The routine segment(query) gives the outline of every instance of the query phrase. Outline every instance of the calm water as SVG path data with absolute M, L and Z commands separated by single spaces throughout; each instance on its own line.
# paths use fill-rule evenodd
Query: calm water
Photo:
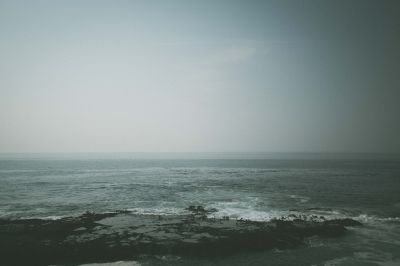
M 0 159 L 0 217 L 7 218 L 37 217 L 42 218 L 54 218 L 71 215 L 78 215 L 88 210 L 98 212 L 126 209 L 139 213 L 152 213 L 164 215 L 185 213 L 185 208 L 190 205 L 201 205 L 218 209 L 214 216 L 220 217 L 228 215 L 232 218 L 243 218 L 255 220 L 265 220 L 294 213 L 323 215 L 327 217 L 352 217 L 366 224 L 361 228 L 352 228 L 346 236 L 335 239 L 309 239 L 309 245 L 293 250 L 274 250 L 261 253 L 241 254 L 233 257 L 209 260 L 201 259 L 158 257 L 137 258 L 140 264 L 163 265 L 209 264 L 214 265 L 400 265 L 400 161 L 398 156 L 367 156 L 264 154 L 142 154 L 106 155 L 87 155 L 2 155 Z

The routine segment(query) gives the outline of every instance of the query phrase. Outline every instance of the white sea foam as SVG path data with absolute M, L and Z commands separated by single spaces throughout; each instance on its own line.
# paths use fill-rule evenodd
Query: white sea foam
M 315 220 L 318 218 L 323 219 L 338 219 L 349 218 L 349 216 L 338 210 L 329 209 L 317 208 L 313 209 L 299 210 L 290 211 L 290 214 L 294 214 L 295 215 L 300 216 L 305 219 L 310 219 L 308 218 Z
M 118 261 L 116 262 L 98 263 L 82 264 L 78 266 L 138 266 L 142 265 L 138 262 L 134 261 Z
M 50 216 L 40 217 L 40 219 L 47 220 L 57 220 L 67 217 L 65 216 L 59 216 L 54 215 Z
M 170 255 L 156 255 L 155 257 L 160 260 L 165 261 L 173 262 L 174 261 L 178 261 L 182 258 L 180 256 Z
M 218 211 L 210 214 L 209 214 L 208 218 L 222 218 L 227 216 L 232 219 L 243 219 L 255 221 L 268 221 L 274 218 L 278 218 L 289 214 L 290 213 L 278 210 L 268 210 L 268 211 L 257 209 L 256 207 L 258 200 L 257 198 L 253 198 L 246 201 L 220 202 L 215 203 L 209 206 L 212 208 L 214 208 Z
M 353 218 L 362 222 L 396 222 L 400 222 L 400 217 L 380 217 L 372 215 L 363 214 L 360 214 L 360 215 Z
M 223 209 L 209 215 L 209 218 L 222 218 L 228 216 L 229 218 L 236 219 L 243 219 L 255 221 L 268 221 L 274 218 L 277 218 L 283 216 L 283 213 L 279 211 L 269 211 L 269 212 L 253 210 L 254 209 L 236 208 L 233 207 L 231 208 L 228 207 Z
M 126 210 L 136 214 L 151 215 L 182 215 L 190 213 L 186 210 L 181 208 L 169 207 L 156 207 L 152 208 L 130 208 Z

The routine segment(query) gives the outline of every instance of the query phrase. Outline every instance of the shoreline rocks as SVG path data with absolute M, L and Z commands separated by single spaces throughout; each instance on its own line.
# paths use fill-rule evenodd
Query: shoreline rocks
M 134 258 L 141 255 L 215 256 L 224 256 L 246 251 L 257 251 L 277 248 L 281 249 L 294 248 L 305 244 L 305 239 L 312 236 L 327 237 L 337 237 L 343 235 L 346 231 L 346 226 L 360 226 L 360 222 L 350 219 L 341 219 L 317 221 L 298 218 L 288 220 L 283 218 L 264 222 L 241 220 L 207 218 L 207 214 L 217 211 L 213 209 L 209 210 L 201 206 L 191 206 L 187 209 L 192 213 L 185 215 L 169 216 L 147 215 L 139 215 L 124 211 L 100 214 L 88 212 L 78 217 L 68 217 L 57 220 L 26 219 L 22 220 L 0 220 L 0 256 L 7 265 L 30 265 L 71 264 L 95 262 L 103 262 Z

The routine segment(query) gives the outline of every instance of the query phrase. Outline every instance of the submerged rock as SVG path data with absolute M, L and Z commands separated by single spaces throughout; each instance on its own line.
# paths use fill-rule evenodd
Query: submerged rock
M 189 206 L 190 215 L 173 216 L 139 215 L 126 212 L 120 212 L 100 214 L 86 213 L 78 217 L 69 217 L 53 221 L 36 219 L 16 220 L 0 220 L 0 256 L 7 265 L 41 265 L 96 262 L 126 259 L 145 254 L 191 256 L 219 256 L 232 254 L 244 251 L 292 248 L 304 244 L 306 238 L 311 236 L 334 237 L 342 235 L 345 231 L 345 226 L 356 226 L 362 224 L 351 219 L 324 220 L 320 222 L 300 219 L 291 220 L 277 219 L 267 222 L 259 222 L 244 220 L 234 220 L 224 217 L 223 219 L 207 218 L 206 214 L 213 210 L 208 210 L 201 206 Z

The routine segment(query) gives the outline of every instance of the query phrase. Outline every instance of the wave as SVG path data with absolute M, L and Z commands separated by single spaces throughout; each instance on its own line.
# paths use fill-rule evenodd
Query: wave
M 260 200 L 256 197 L 249 197 L 242 201 L 218 202 L 209 205 L 209 207 L 216 210 L 208 215 L 209 218 L 221 218 L 228 217 L 231 219 L 241 219 L 255 221 L 269 221 L 275 218 L 278 218 L 289 214 L 289 212 L 287 211 L 272 209 L 265 210 L 265 206 L 262 208 L 260 208 Z
M 317 207 L 313 208 L 284 210 L 274 209 L 265 210 L 257 208 L 257 200 L 256 198 L 251 202 L 222 202 L 206 205 L 205 210 L 213 210 L 207 213 L 207 217 L 210 218 L 222 219 L 226 217 L 235 220 L 265 221 L 284 218 L 286 220 L 293 220 L 299 218 L 306 220 L 310 220 L 321 221 L 325 220 L 350 218 L 365 224 L 380 223 L 396 223 L 400 222 L 400 217 L 385 217 L 363 213 L 357 214 L 344 210 Z M 95 210 L 82 211 L 74 213 L 62 215 L 55 214 L 47 215 L 32 215 L 32 213 L 26 215 L 20 214 L 18 215 L 14 212 L 8 212 L 0 209 L 0 219 L 30 219 L 53 220 L 57 220 L 69 217 L 79 216 L 87 212 L 91 212 L 101 214 L 108 214 L 122 212 L 130 213 L 140 215 L 177 216 L 186 215 L 190 214 L 187 208 L 181 208 L 161 205 L 149 208 L 143 207 L 139 207 L 116 210 L 103 211 L 99 212 Z
M 51 215 L 51 216 L 40 217 L 37 219 L 48 220 L 58 220 L 66 217 L 68 216 L 64 216 L 58 215 L 59 216 L 55 215 Z M 34 218 L 36 217 L 32 217 L 30 218 Z
M 125 210 L 135 214 L 146 215 L 159 215 L 163 216 L 178 215 L 184 215 L 189 213 L 186 209 L 171 207 L 156 207 L 152 208 L 129 208 Z
M 142 265 L 138 262 L 134 261 L 118 261 L 116 262 L 99 263 L 81 264 L 78 266 L 138 266 Z
M 400 217 L 385 217 L 363 213 L 359 214 L 355 214 L 354 212 L 343 210 L 327 208 L 315 207 L 317 208 L 299 209 L 295 210 L 291 210 L 291 213 L 295 213 L 298 215 L 318 216 L 322 216 L 328 219 L 337 219 L 350 218 L 358 221 L 363 223 L 382 222 L 400 222 Z
M 356 219 L 354 220 L 358 220 L 366 223 L 371 222 L 400 222 L 400 217 L 379 217 L 374 215 L 361 214 L 352 218 Z
M 270 211 L 268 212 L 242 208 L 233 208 L 235 207 L 229 208 L 230 207 L 223 209 L 216 212 L 208 215 L 209 218 L 217 218 L 219 219 L 224 217 L 228 217 L 231 219 L 242 219 L 254 221 L 269 221 L 275 218 L 278 218 L 284 216 L 284 212 L 280 211 Z

